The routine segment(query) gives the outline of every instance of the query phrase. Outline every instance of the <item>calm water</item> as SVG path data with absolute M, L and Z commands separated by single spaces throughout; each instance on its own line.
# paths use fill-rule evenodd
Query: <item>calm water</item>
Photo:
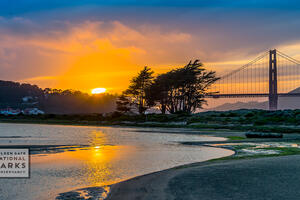
M 225 140 L 222 138 L 188 134 L 161 133 L 167 131 L 177 133 L 181 133 L 186 130 L 180 129 L 134 128 L 104 127 L 81 127 L 75 126 L 41 125 L 5 124 L 0 124 L 0 145 L 6 144 L 45 145 L 87 145 L 87 147 L 70 148 L 58 153 L 48 153 L 36 154 L 31 156 L 31 177 L 28 179 L 0 179 L 0 199 L 10 199 L 14 200 L 21 199 L 35 199 L 39 200 L 48 199 L 54 199 L 60 192 L 67 192 L 75 189 L 93 186 L 102 186 L 107 185 L 131 178 L 136 176 L 180 165 L 231 155 L 232 151 L 216 148 L 179 145 L 179 141 L 196 141 Z

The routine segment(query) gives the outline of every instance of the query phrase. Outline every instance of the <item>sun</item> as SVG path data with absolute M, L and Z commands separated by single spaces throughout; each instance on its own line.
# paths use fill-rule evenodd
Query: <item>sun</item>
M 100 94 L 106 92 L 106 88 L 95 88 L 91 90 L 91 93 L 94 94 Z

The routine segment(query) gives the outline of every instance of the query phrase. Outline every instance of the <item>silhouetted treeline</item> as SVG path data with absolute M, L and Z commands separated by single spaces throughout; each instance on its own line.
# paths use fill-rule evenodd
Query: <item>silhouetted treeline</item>
M 27 96 L 31 96 L 37 98 L 41 98 L 43 95 L 43 90 L 38 87 L 35 85 L 25 84 L 21 84 L 17 82 L 8 81 L 4 81 L 0 80 L 0 106 L 1 108 L 5 108 L 9 106 L 12 107 L 17 107 L 21 106 L 23 102 L 22 98 Z
M 27 107 L 35 107 L 39 108 L 47 113 L 65 114 L 84 113 L 101 113 L 110 112 L 115 109 L 115 101 L 117 97 L 116 95 L 107 94 L 91 95 L 79 91 L 73 90 L 68 90 L 52 89 L 48 88 L 44 89 L 44 90 L 35 85 L 25 84 L 21 84 L 16 82 L 8 81 L 0 81 L 0 108 L 7 108 L 7 107 L 23 109 Z
M 175 113 L 190 113 L 194 112 L 198 109 L 202 108 L 202 105 L 206 102 L 204 98 L 212 84 L 218 79 L 213 71 L 207 71 L 199 61 L 198 59 L 193 62 L 191 60 L 186 66 L 172 70 L 163 74 L 161 74 L 156 77 L 153 76 L 153 72 L 150 68 L 146 67 L 138 73 L 138 75 L 132 79 L 129 87 L 117 101 L 117 108 L 119 112 L 128 113 L 133 104 L 136 110 L 141 114 L 145 113 L 146 110 L 150 108 L 159 108 L 164 115 L 167 112 L 172 114 Z

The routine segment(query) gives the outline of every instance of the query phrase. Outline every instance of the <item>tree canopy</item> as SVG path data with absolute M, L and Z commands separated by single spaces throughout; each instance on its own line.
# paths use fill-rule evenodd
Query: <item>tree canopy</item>
M 147 103 L 146 98 L 146 93 L 147 89 L 151 86 L 153 78 L 153 73 L 154 73 L 149 67 L 145 66 L 138 74 L 137 76 L 132 79 L 128 89 L 125 92 L 125 94 L 131 97 L 132 103 L 133 104 L 135 105 L 139 113 L 141 114 L 145 112 L 149 106 Z
M 164 115 L 166 112 L 173 113 L 179 112 L 190 113 L 194 112 L 198 109 L 202 108 L 203 104 L 206 103 L 204 97 L 208 92 L 208 90 L 214 82 L 218 80 L 216 76 L 215 72 L 206 70 L 198 59 L 194 61 L 190 61 L 185 67 L 175 69 L 165 73 L 161 74 L 154 78 L 152 75 L 153 73 L 150 68 L 145 68 L 137 75 L 139 76 L 133 78 L 132 82 L 126 94 L 130 94 L 138 100 L 138 105 L 142 112 L 138 112 L 143 114 L 145 110 L 150 107 L 158 107 Z M 147 84 L 141 84 L 145 82 Z

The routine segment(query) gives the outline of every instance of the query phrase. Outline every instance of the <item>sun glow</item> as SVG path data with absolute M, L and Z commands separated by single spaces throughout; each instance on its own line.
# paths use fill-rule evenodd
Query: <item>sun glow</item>
M 91 92 L 93 94 L 100 94 L 106 92 L 106 88 L 94 88 L 96 89 L 92 89 Z

